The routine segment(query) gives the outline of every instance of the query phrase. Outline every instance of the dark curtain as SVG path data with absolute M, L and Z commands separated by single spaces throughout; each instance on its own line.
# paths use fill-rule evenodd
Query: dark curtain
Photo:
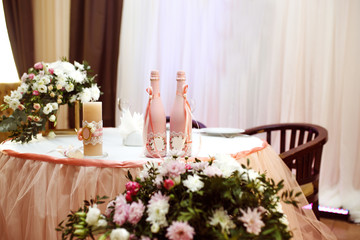
M 31 67 L 34 65 L 34 32 L 32 6 L 32 1 L 26 0 L 3 0 L 3 5 L 7 28 L 12 49 L 13 54 L 19 77 Z
M 108 0 L 104 1 L 96 0 L 71 0 L 71 7 L 70 32 L 70 53 L 69 57 L 71 62 L 76 61 L 81 62 L 84 60 L 88 62 L 92 69 L 94 74 L 98 74 L 96 80 L 103 94 L 100 98 L 103 108 L 103 120 L 104 126 L 109 127 L 115 126 L 115 117 L 117 73 L 117 69 L 119 46 L 121 18 L 123 0 Z

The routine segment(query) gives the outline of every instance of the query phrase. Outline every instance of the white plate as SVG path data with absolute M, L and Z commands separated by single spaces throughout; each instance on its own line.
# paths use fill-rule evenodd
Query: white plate
M 244 129 L 230 128 L 203 128 L 202 130 L 201 128 L 201 133 L 203 133 L 207 135 L 216 136 L 222 136 L 226 137 L 231 136 L 242 134 L 244 131 Z

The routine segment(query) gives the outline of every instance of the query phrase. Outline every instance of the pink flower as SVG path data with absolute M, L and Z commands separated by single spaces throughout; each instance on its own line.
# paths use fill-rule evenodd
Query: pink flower
M 174 184 L 174 181 L 170 179 L 166 179 L 164 182 L 164 186 L 167 190 L 171 190 L 169 189 L 173 188 Z
M 127 202 L 131 202 L 132 200 L 132 193 L 129 191 L 127 191 L 125 198 Z
M 36 63 L 35 62 L 34 68 L 38 70 L 42 69 L 43 68 L 43 64 L 40 62 Z
M 40 121 L 40 117 L 38 116 L 34 116 L 33 119 L 35 122 L 39 122 Z
M 141 201 L 137 202 L 135 202 L 131 203 L 129 210 L 129 214 L 128 221 L 133 224 L 135 225 L 136 224 L 140 221 L 143 215 L 143 213 L 145 209 L 145 207 Z
M 25 109 L 25 106 L 23 104 L 19 104 L 18 107 L 19 111 L 20 109 L 21 111 Z
M 34 109 L 39 110 L 41 107 L 39 103 L 34 103 L 33 106 Z
M 217 176 L 221 177 L 222 176 L 222 172 L 218 167 L 214 166 L 210 166 L 206 167 L 203 171 L 204 174 L 209 177 L 213 177 Z
M 36 96 L 40 95 L 39 94 L 39 91 L 35 90 L 34 90 L 32 94 Z
M 167 176 L 171 178 L 175 178 L 186 172 L 185 164 L 183 162 L 175 160 L 171 160 L 167 162 L 165 162 L 162 166 L 162 172 L 161 172 L 163 176 Z
M 138 182 L 130 181 L 131 182 L 127 182 L 126 185 L 126 189 L 128 192 L 129 190 L 132 195 L 136 195 L 140 188 L 141 187 L 139 183 Z
M 191 170 L 192 168 L 190 164 L 185 164 L 185 169 L 187 170 Z
M 247 232 L 257 235 L 261 232 L 261 228 L 265 225 L 261 219 L 261 215 L 263 211 L 264 210 L 256 208 L 252 210 L 248 207 L 246 212 L 241 209 L 240 210 L 243 215 L 244 216 L 239 217 L 238 219 L 243 222 L 245 227 L 246 227 Z
M 27 119 L 30 121 L 34 120 L 33 119 L 33 117 L 34 116 L 31 115 L 27 116 Z
M 193 237 L 195 233 L 194 229 L 186 222 L 174 221 L 168 229 L 167 227 L 167 230 L 166 237 L 171 240 L 188 240 L 193 239 Z
M 28 75 L 28 78 L 32 80 L 34 79 L 35 75 L 32 73 Z
M 119 195 L 115 200 L 115 212 L 113 218 L 114 222 L 119 225 L 121 226 L 122 225 L 127 221 L 129 214 L 129 206 L 126 202 L 125 197 L 124 195 Z
M 53 68 L 49 68 L 48 70 L 50 74 L 53 74 L 54 73 L 54 69 Z
M 105 216 L 110 217 L 112 211 L 114 210 L 116 202 L 114 201 L 116 200 L 113 200 L 109 202 L 105 211 Z
M 21 78 L 21 81 L 24 82 L 25 82 L 28 77 L 28 74 L 26 73 L 24 73 Z

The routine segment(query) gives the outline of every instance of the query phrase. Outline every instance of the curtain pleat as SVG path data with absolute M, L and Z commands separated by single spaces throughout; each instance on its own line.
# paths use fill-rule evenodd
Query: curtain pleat
M 103 103 L 103 118 L 104 126 L 115 126 L 115 110 L 117 75 L 117 66 L 119 50 L 119 45 L 121 18 L 123 1 L 111 0 L 106 1 L 88 0 L 71 0 L 70 37 L 70 61 L 87 61 L 93 69 L 93 73 L 97 75 L 97 82 L 101 88 L 100 90 L 104 93 L 100 98 Z
M 34 64 L 34 33 L 33 18 L 32 5 L 31 1 L 23 0 L 3 0 L 3 3 L 5 18 L 12 50 L 19 77 L 25 72 L 27 72 L 28 68 Z

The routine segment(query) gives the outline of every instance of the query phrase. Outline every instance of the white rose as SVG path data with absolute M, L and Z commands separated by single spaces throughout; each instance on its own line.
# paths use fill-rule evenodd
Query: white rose
M 51 112 L 53 111 L 52 105 L 49 103 L 44 107 L 43 112 L 43 113 L 47 115 Z
M 74 85 L 71 83 L 70 83 L 66 85 L 65 88 L 67 92 L 70 92 L 74 90 Z
M 112 231 L 110 235 L 110 239 L 113 240 L 128 240 L 130 236 L 130 234 L 126 229 L 122 228 L 118 228 L 113 230 Z
M 14 110 L 16 110 L 20 104 L 19 100 L 17 99 L 11 99 L 10 104 L 9 102 L 9 107 L 13 109 Z
M 89 210 L 87 214 L 86 219 L 87 220 L 85 220 L 88 225 L 93 226 L 91 225 L 96 225 L 98 222 L 100 216 L 100 212 L 101 213 L 99 209 L 98 209 L 96 204 L 94 204 L 92 208 L 90 205 Z
M 56 116 L 54 114 L 50 116 L 49 119 L 50 122 L 55 122 L 56 118 Z
M 38 86 L 38 91 L 42 93 L 46 93 L 47 91 L 47 87 L 43 84 L 42 84 Z
M 58 108 L 58 103 L 55 102 L 51 103 L 51 105 L 53 110 L 57 110 Z

